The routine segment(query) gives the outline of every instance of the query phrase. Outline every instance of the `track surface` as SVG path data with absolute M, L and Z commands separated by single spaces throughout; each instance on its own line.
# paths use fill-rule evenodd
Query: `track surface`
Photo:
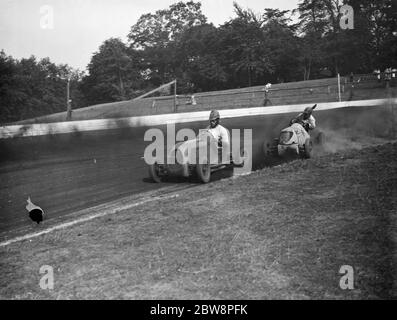
M 197 182 L 185 179 L 174 179 L 161 184 L 152 183 L 148 178 L 147 167 L 142 158 L 147 143 L 143 139 L 146 128 L 130 128 L 125 129 L 46 136 L 40 137 L 0 140 L 0 241 L 9 238 L 16 234 L 43 228 L 43 224 L 38 226 L 30 221 L 25 208 L 26 200 L 30 195 L 33 202 L 43 208 L 46 214 L 44 226 L 47 226 L 65 220 L 77 211 L 130 195 L 166 187 L 164 191 L 196 186 Z M 262 145 L 264 141 L 271 141 L 288 122 L 293 114 L 284 114 L 261 117 L 250 117 L 235 119 L 225 119 L 221 123 L 229 129 L 252 129 L 253 135 L 252 149 L 253 169 L 263 166 Z M 317 112 L 316 116 L 319 126 L 333 129 L 347 127 L 354 122 L 358 132 L 367 129 L 372 121 L 370 135 L 382 136 L 389 130 L 387 125 L 377 126 L 373 124 L 375 118 L 386 114 L 381 106 L 377 108 L 358 108 Z M 204 122 L 177 125 L 176 130 L 188 126 L 196 131 L 208 124 Z M 224 174 L 219 173 L 213 179 L 223 178 Z M 165 126 L 159 128 L 165 132 Z

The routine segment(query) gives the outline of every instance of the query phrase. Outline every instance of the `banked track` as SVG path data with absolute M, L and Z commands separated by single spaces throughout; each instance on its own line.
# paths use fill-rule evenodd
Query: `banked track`
M 148 178 L 146 165 L 141 158 L 148 143 L 143 140 L 144 134 L 150 124 L 140 120 L 140 125 L 147 125 L 142 127 L 131 126 L 131 122 L 121 121 L 119 127 L 107 128 L 95 128 L 95 130 L 77 130 L 74 122 L 66 123 L 75 130 L 51 135 L 45 134 L 26 134 L 35 129 L 27 129 L 22 137 L 4 138 L 4 132 L 10 132 L 10 128 L 1 127 L 3 139 L 0 139 L 0 213 L 0 242 L 29 233 L 39 232 L 74 219 L 80 219 L 79 215 L 83 215 L 100 210 L 100 206 L 109 203 L 117 207 L 117 201 L 128 199 L 132 202 L 139 202 L 141 198 L 148 197 L 152 194 L 154 198 L 163 194 L 175 193 L 187 187 L 193 187 L 197 182 L 184 179 L 178 180 L 171 180 L 160 185 L 152 183 Z M 316 110 L 316 118 L 320 127 L 342 132 L 344 128 L 356 130 L 358 134 L 369 134 L 373 136 L 386 136 L 392 128 L 392 118 L 397 114 L 391 112 L 390 101 L 373 100 L 359 105 L 356 100 L 353 105 L 320 104 Z M 292 115 L 301 110 L 302 106 L 278 107 L 277 109 L 259 108 L 246 109 L 247 116 L 242 116 L 235 110 L 221 110 L 222 124 L 230 129 L 252 129 L 253 137 L 252 157 L 254 170 L 263 164 L 262 145 L 264 141 L 271 141 L 288 122 Z M 187 127 L 197 130 L 207 125 L 208 112 L 198 112 L 189 118 L 167 119 L 172 123 L 183 121 L 176 124 L 176 130 Z M 29 220 L 25 207 L 28 196 L 46 211 L 46 221 L 38 226 Z M 166 127 L 159 123 L 150 123 L 166 132 Z M 213 179 L 223 178 L 222 174 Z M 156 121 L 160 121 L 157 115 Z

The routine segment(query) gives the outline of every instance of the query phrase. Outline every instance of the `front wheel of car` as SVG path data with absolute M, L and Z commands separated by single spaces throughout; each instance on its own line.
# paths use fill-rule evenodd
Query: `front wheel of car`
M 161 180 L 159 172 L 160 172 L 158 163 L 157 162 L 153 163 L 155 164 L 149 165 L 149 174 L 151 178 L 154 182 L 159 183 L 161 182 Z
M 273 141 L 272 146 L 271 144 L 270 151 L 272 156 L 277 156 L 279 155 L 278 152 L 279 139 L 277 138 L 276 137 Z
M 199 179 L 202 183 L 207 183 L 210 181 L 211 175 L 211 171 L 210 166 L 207 161 L 203 161 L 206 163 L 198 163 L 196 166 L 196 172 Z

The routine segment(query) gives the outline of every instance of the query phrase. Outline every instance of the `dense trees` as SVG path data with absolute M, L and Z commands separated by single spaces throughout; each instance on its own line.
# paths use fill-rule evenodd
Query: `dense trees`
M 293 12 L 267 8 L 259 13 L 244 9 L 234 2 L 235 17 L 218 27 L 209 24 L 201 11 L 201 4 L 192 2 L 179 2 L 164 10 L 160 10 L 153 14 L 144 14 L 132 28 L 128 36 L 128 45 L 141 54 L 141 69 L 144 73 L 144 87 L 153 87 L 177 78 L 180 92 L 205 91 L 248 86 L 272 82 L 303 80 L 333 76 L 337 74 L 362 73 L 370 72 L 377 68 L 384 70 L 387 66 L 397 66 L 397 27 L 396 2 L 391 0 L 370 1 L 346 0 L 301 0 Z M 350 4 L 354 9 L 354 30 L 344 30 L 340 28 L 340 9 L 343 4 Z M 292 15 L 296 17 L 297 22 L 293 23 Z
M 129 31 L 126 43 L 114 37 L 104 41 L 92 57 L 85 76 L 64 65 L 55 65 L 47 59 L 38 61 L 33 57 L 17 61 L 2 52 L 0 56 L 0 121 L 10 121 L 65 110 L 65 75 L 72 74 L 72 96 L 74 108 L 100 103 L 130 99 L 142 93 L 174 79 L 178 79 L 178 93 L 187 93 L 215 90 L 289 81 L 303 80 L 334 76 L 338 73 L 342 74 L 371 72 L 375 69 L 383 70 L 387 67 L 397 67 L 397 2 L 393 0 L 300 0 L 296 9 L 288 11 L 267 8 L 257 14 L 234 3 L 235 17 L 217 27 L 210 23 L 202 12 L 200 2 L 177 2 L 165 9 L 142 15 Z M 354 8 L 354 29 L 344 30 L 340 27 L 340 8 L 344 3 Z
M 389 66 L 397 66 L 397 2 L 392 0 L 381 0 L 377 1 L 365 0 L 348 0 L 344 1 L 336 0 L 301 0 L 295 12 L 299 14 L 299 25 L 298 34 L 303 50 L 302 57 L 304 61 L 305 79 L 321 76 L 321 71 L 326 70 L 330 71 L 332 75 L 339 73 L 344 74 L 352 72 L 359 73 L 370 72 L 376 68 L 383 70 Z M 349 4 L 354 10 L 354 29 L 342 30 L 339 24 L 340 16 L 339 11 L 342 4 Z
M 112 38 L 105 41 L 100 47 L 98 52 L 94 53 L 88 66 L 89 75 L 85 77 L 81 85 L 81 88 L 90 104 L 94 104 L 103 102 L 125 100 L 131 98 L 141 88 L 142 82 L 141 70 L 139 66 L 140 60 L 140 54 L 132 49 L 129 48 L 119 39 Z
M 67 78 L 70 77 L 70 83 L 71 93 L 70 97 L 73 106 L 84 106 L 82 93 L 77 89 L 82 78 L 82 74 L 72 69 L 66 65 L 55 65 L 47 58 L 38 61 L 35 57 L 26 58 L 19 60 L 14 59 L 1 51 L 0 54 L 0 120 L 2 123 L 15 121 L 47 114 L 64 111 L 66 110 L 66 94 Z

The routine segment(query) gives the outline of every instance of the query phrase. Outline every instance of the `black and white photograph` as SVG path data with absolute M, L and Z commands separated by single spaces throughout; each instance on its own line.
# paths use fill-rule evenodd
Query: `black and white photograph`
M 249 301 L 301 300 L 397 300 L 397 1 L 389 0 L 0 0 L 0 300 L 102 300 L 144 301 L 139 319 L 230 317 L 245 319 L 254 316 Z

